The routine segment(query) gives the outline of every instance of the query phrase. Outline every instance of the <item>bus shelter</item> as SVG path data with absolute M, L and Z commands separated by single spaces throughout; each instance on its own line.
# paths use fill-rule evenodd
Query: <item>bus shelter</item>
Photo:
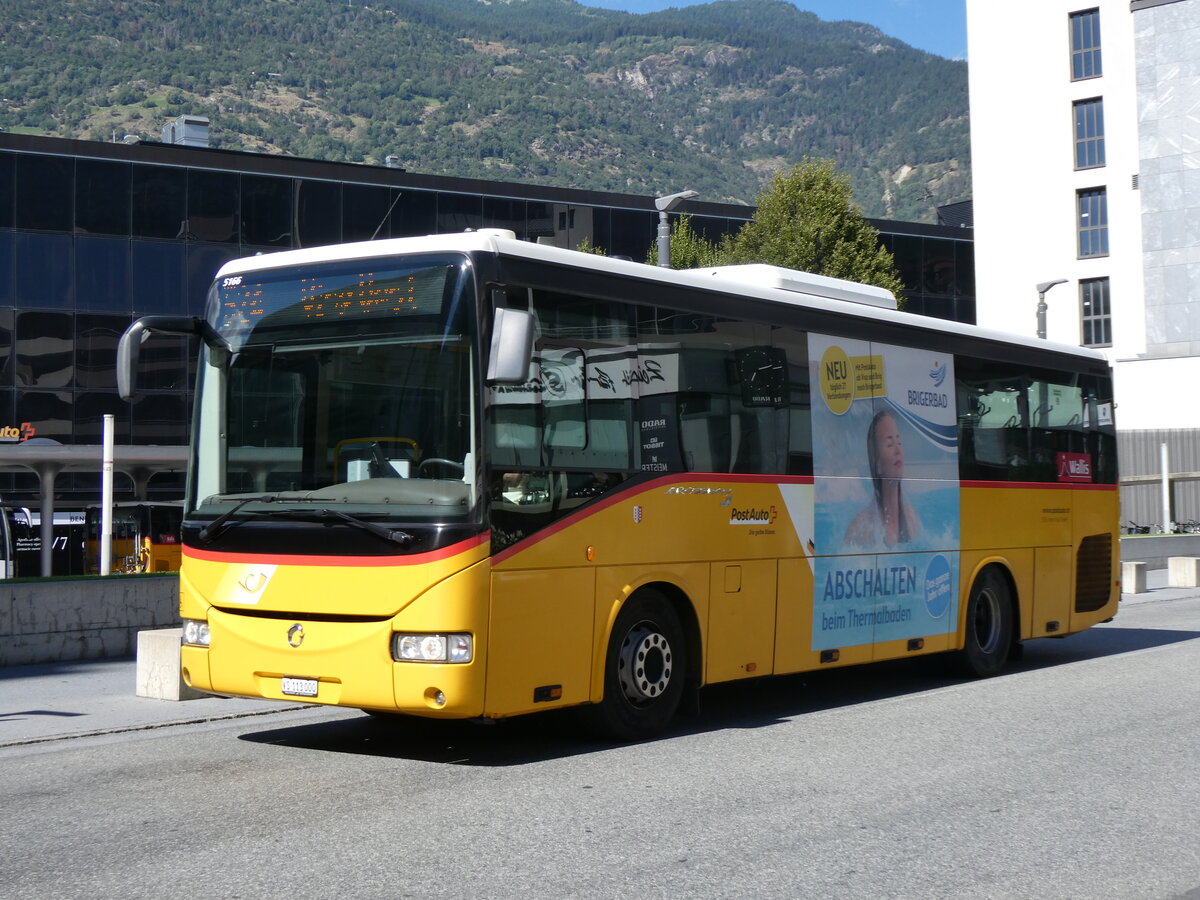
M 42 443 L 36 438 L 19 444 L 0 445 L 0 472 L 32 471 L 38 477 L 41 548 L 40 552 L 41 576 L 52 575 L 53 524 L 55 509 L 55 482 L 59 472 L 70 471 L 103 472 L 103 449 L 101 445 L 63 445 L 51 442 Z M 159 472 L 176 472 L 186 470 L 188 446 L 152 446 L 118 445 L 113 447 L 113 470 L 124 474 L 132 480 L 136 499 L 145 499 L 150 478 Z

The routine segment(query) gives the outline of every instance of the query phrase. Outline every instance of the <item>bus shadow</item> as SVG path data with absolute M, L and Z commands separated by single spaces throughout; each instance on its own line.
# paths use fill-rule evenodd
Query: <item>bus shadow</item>
M 844 668 L 801 673 L 752 682 L 740 682 L 712 686 L 702 693 L 702 716 L 696 720 L 685 720 L 688 732 L 697 733 L 724 728 L 757 728 L 809 713 L 923 693 L 957 685 L 982 684 L 1050 668 L 1199 639 L 1200 632 L 1106 626 L 1060 639 L 1026 641 L 1020 659 L 1012 659 L 995 679 L 975 680 L 956 673 L 947 655 L 934 655 Z
M 273 729 L 239 735 L 240 740 L 306 750 L 364 755 L 421 762 L 487 767 L 517 766 L 589 753 L 614 746 L 589 735 L 576 710 L 558 710 L 492 723 L 451 720 L 435 720 L 404 716 L 361 716 Z
M 239 735 L 245 741 L 319 752 L 344 753 L 454 765 L 486 767 L 516 766 L 616 749 L 622 744 L 596 738 L 587 728 L 584 711 L 568 709 L 515 718 L 494 724 L 369 715 L 272 729 Z M 922 693 L 951 686 L 977 684 L 951 672 L 944 656 L 924 657 L 715 685 L 702 690 L 699 715 L 682 717 L 656 740 L 670 740 L 722 730 L 769 727 L 810 713 Z M 1021 659 L 1011 661 L 999 679 L 1033 671 L 1199 639 L 1200 632 L 1126 628 L 1106 626 L 1065 638 L 1027 642 Z

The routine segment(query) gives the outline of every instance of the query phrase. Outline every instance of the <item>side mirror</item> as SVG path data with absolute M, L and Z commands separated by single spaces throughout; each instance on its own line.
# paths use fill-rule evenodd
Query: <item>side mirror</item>
M 496 308 L 494 312 L 493 332 L 487 374 L 487 381 L 494 384 L 498 383 L 519 384 L 528 380 L 530 363 L 532 359 L 534 335 L 534 322 L 532 314 L 528 311 L 502 308 Z
M 118 344 L 116 369 L 118 392 L 123 400 L 131 400 L 135 392 L 135 384 L 141 344 L 153 333 L 188 335 L 202 334 L 206 327 L 202 320 L 193 317 L 179 316 L 147 316 L 134 321 L 123 334 Z

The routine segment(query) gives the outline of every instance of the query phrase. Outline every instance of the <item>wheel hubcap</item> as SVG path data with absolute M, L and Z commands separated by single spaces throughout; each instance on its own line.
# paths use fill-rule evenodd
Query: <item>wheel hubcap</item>
M 993 653 L 997 649 L 1000 639 L 1000 617 L 999 599 L 992 590 L 982 590 L 977 599 L 974 621 L 974 631 L 977 644 L 984 653 Z
M 621 646 L 618 661 L 620 682 L 624 696 L 635 704 L 644 704 L 660 698 L 670 682 L 673 667 L 671 647 L 667 639 L 650 624 L 645 622 L 637 624 L 628 632 Z

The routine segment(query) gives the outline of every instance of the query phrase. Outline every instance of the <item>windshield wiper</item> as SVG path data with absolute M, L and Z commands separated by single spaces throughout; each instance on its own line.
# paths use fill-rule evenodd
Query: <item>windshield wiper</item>
M 382 539 L 404 546 L 411 544 L 415 539 L 414 535 L 399 529 L 393 529 L 379 523 L 363 519 L 340 511 L 327 508 L 310 510 L 282 510 L 274 514 L 280 517 L 299 518 L 338 519 L 369 532 Z M 216 537 L 231 518 L 246 505 L 253 502 L 270 503 L 301 498 L 281 497 L 277 495 L 263 495 L 242 499 L 199 531 L 197 537 L 206 542 Z
M 226 522 L 247 504 L 254 502 L 271 503 L 277 499 L 275 495 L 264 495 L 242 499 L 199 531 L 197 535 L 200 539 L 207 542 L 216 536 Z
M 367 531 L 382 539 L 405 546 L 409 545 L 415 540 L 415 536 L 402 530 L 390 528 L 384 525 L 354 516 L 340 511 L 326 508 L 307 510 L 281 510 L 273 515 L 284 518 L 330 520 L 337 519 Z
M 415 536 L 402 530 L 389 528 L 379 523 L 359 518 L 337 510 L 324 508 L 319 511 L 320 516 L 328 518 L 335 517 L 371 533 L 383 539 L 405 546 L 413 542 Z

